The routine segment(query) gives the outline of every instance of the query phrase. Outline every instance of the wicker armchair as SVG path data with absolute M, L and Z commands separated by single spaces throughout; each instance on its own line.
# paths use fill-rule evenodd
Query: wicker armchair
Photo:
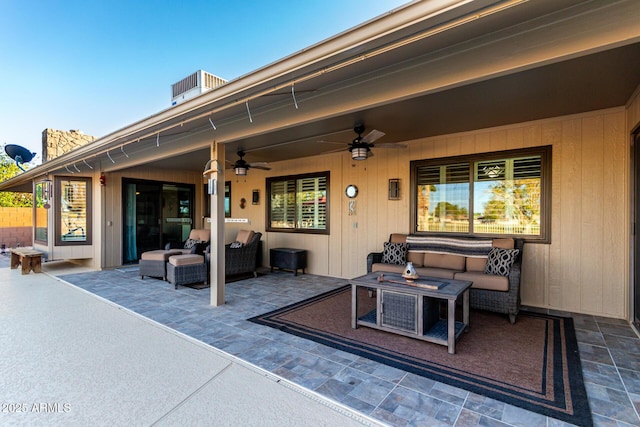
M 225 245 L 225 275 L 228 276 L 246 273 L 252 273 L 254 277 L 257 277 L 258 255 L 262 233 L 256 232 L 248 243 L 240 247 L 236 248 L 231 247 L 232 244 Z M 207 247 L 207 261 L 210 266 L 210 254 Z

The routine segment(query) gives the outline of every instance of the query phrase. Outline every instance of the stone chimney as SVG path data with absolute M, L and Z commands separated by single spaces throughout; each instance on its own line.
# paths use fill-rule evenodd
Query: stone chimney
M 79 130 L 64 131 L 46 128 L 42 133 L 42 161 L 43 163 L 53 159 L 81 146 L 85 145 L 95 140 L 96 138 L 92 136 L 84 134 Z

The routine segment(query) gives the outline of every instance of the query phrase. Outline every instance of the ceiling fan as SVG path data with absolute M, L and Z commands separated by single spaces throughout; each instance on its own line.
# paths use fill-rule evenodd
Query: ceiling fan
M 363 124 L 357 124 L 353 130 L 358 135 L 352 142 L 348 144 L 348 151 L 350 151 L 352 159 L 357 160 L 365 160 L 369 157 L 373 156 L 372 147 L 387 148 L 406 148 L 407 144 L 397 143 L 390 143 L 374 144 L 375 141 L 386 135 L 385 133 L 375 129 L 371 131 L 363 137 L 362 135 L 364 132 L 365 128 Z
M 241 176 L 246 176 L 248 169 L 252 168 L 256 169 L 267 170 L 271 169 L 266 162 L 256 162 L 250 163 L 246 162 L 243 158 L 245 156 L 245 152 L 239 149 L 237 153 L 239 158 L 236 162 L 232 164 L 232 168 L 233 168 L 236 175 Z

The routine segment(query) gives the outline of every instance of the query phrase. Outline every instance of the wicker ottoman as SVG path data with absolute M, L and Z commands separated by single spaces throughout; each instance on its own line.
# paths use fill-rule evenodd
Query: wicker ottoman
M 174 255 L 170 256 L 167 265 L 167 280 L 174 285 L 176 289 L 180 285 L 199 283 L 207 284 L 207 269 L 204 260 L 204 256 L 195 254 L 187 254 L 183 255 Z
M 166 268 L 166 264 L 170 256 L 181 254 L 183 252 L 170 250 L 155 250 L 153 251 L 147 251 L 142 253 L 139 263 L 139 273 L 142 280 L 144 276 L 155 277 L 160 277 L 165 281 L 167 276 Z

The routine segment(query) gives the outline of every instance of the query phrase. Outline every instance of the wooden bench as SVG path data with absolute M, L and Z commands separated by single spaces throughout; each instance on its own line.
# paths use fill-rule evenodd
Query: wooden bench
M 20 264 L 22 267 L 22 275 L 32 272 L 39 273 L 41 272 L 42 252 L 36 250 L 24 248 L 17 248 L 15 249 L 10 249 L 10 265 L 11 269 L 16 269 Z

